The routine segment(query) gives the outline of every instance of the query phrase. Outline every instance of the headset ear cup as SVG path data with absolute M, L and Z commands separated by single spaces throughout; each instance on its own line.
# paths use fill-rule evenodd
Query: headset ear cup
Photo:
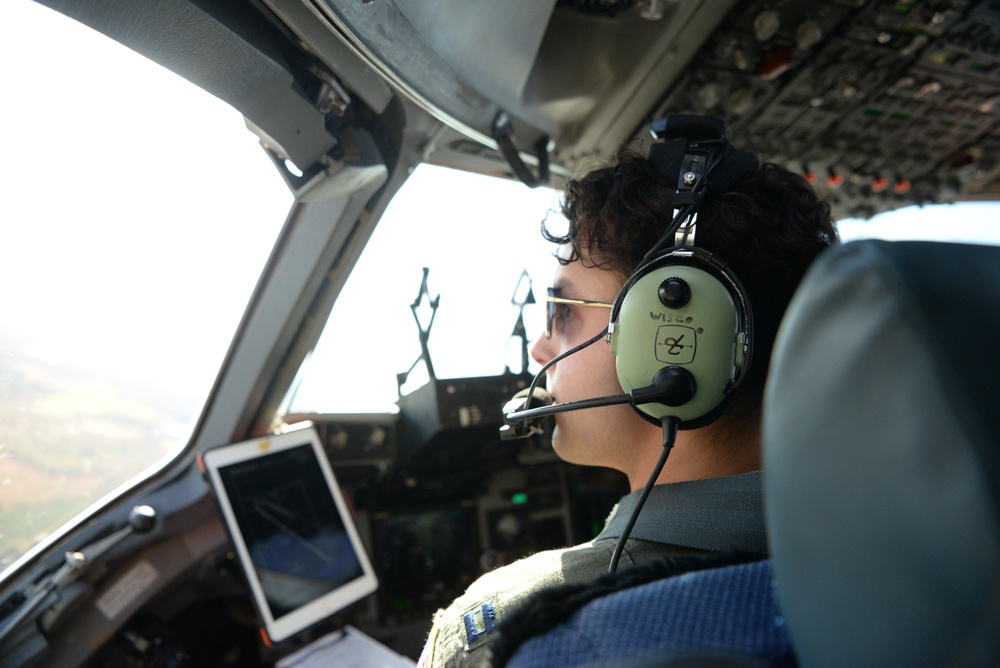
M 752 320 L 748 298 L 737 278 L 712 254 L 697 248 L 675 247 L 649 261 L 635 272 L 619 293 L 612 311 L 611 353 L 616 357 L 616 369 L 623 391 L 646 397 L 655 377 L 664 368 L 677 367 L 692 375 L 695 391 L 690 400 L 680 405 L 669 405 L 666 399 L 639 404 L 636 408 L 650 423 L 659 424 L 662 417 L 671 416 L 681 419 L 680 428 L 688 429 L 703 426 L 717 418 L 731 402 L 733 391 L 745 374 L 750 362 Z

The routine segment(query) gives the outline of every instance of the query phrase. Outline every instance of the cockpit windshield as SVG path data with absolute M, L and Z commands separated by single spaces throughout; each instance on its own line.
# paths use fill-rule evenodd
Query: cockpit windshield
M 78 23 L 34 2 L 15 0 L 0 7 L 0 22 L 12 28 L 0 45 L 0 65 L 7 103 L 0 108 L 6 156 L 1 168 L 0 237 L 4 250 L 0 273 L 0 570 L 115 489 L 178 452 L 186 443 L 293 198 L 238 112 L 184 79 Z M 238 177 L 229 168 L 241 164 Z
M 530 190 L 520 183 L 423 164 L 417 168 L 391 202 L 341 294 L 315 352 L 305 366 L 289 407 L 293 413 L 326 412 L 330 413 L 391 411 L 400 391 L 407 392 L 427 381 L 429 368 L 421 358 L 420 332 L 425 330 L 433 373 L 440 379 L 522 372 L 523 338 L 511 338 L 521 313 L 528 341 L 542 332 L 542 307 L 526 303 L 531 288 L 535 300 L 544 295 L 554 267 L 552 244 L 544 240 L 540 232 L 543 221 L 555 231 L 563 224 L 557 191 L 544 187 Z M 413 368 L 401 386 L 396 376 Z M 420 294 L 426 268 L 426 293 Z

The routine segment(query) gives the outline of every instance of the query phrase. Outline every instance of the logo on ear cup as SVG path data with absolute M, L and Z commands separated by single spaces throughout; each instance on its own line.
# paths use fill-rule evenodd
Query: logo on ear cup
M 656 360 L 668 364 L 689 364 L 695 359 L 697 344 L 696 332 L 693 328 L 675 325 L 665 325 L 659 327 L 656 334 L 655 356 Z

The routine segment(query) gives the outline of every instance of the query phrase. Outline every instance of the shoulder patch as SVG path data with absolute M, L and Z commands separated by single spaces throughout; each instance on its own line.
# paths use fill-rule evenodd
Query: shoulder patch
M 466 640 L 465 651 L 469 652 L 484 644 L 495 630 L 498 619 L 497 606 L 494 599 L 489 599 L 473 606 L 464 613 L 462 620 L 466 633 Z

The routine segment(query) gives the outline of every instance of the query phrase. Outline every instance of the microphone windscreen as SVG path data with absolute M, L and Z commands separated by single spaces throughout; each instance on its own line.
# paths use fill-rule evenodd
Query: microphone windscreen
M 520 407 L 516 410 L 523 410 L 551 405 L 554 403 L 554 399 L 548 391 L 543 388 L 536 387 L 532 393 L 530 405 L 524 405 L 524 401 L 528 396 L 530 388 L 525 388 L 516 393 L 511 400 L 520 400 Z
M 506 424 L 499 429 L 503 441 L 524 438 L 543 432 L 538 424 L 544 417 L 521 420 L 515 418 L 516 414 L 530 409 L 545 407 L 554 404 L 554 399 L 545 389 L 537 387 L 532 391 L 528 388 L 523 389 L 515 394 L 506 404 L 502 410 Z M 528 398 L 529 392 L 531 394 L 530 404 Z

